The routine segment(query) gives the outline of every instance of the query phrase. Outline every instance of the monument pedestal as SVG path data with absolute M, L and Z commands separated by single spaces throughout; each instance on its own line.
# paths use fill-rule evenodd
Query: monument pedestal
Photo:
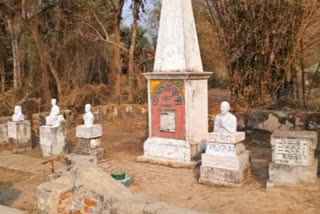
M 8 135 L 10 146 L 13 152 L 17 152 L 16 153 L 25 151 L 33 149 L 32 148 L 31 128 L 30 121 L 26 120 L 23 121 L 19 122 L 15 122 L 9 121 L 8 124 Z
M 250 152 L 246 150 L 245 146 L 242 142 L 245 138 L 245 132 L 238 132 L 235 134 L 228 134 L 216 133 L 212 132 L 214 133 L 209 133 L 209 138 L 207 146 L 206 153 L 202 155 L 202 164 L 200 170 L 200 176 L 199 183 L 206 184 L 229 186 L 240 187 L 246 180 L 250 175 L 250 164 L 249 162 Z
M 284 186 L 298 188 L 298 189 L 315 190 L 319 190 L 319 180 L 317 177 L 318 161 L 315 157 L 315 150 L 317 147 L 317 133 L 309 131 L 276 131 L 271 135 L 272 155 L 272 161 L 269 165 L 269 180 L 267 183 L 267 187 L 280 187 Z
M 58 127 L 46 126 L 41 126 L 40 129 L 40 144 L 42 151 L 43 158 L 44 157 L 57 156 L 62 155 L 64 154 L 65 142 L 66 135 L 65 124 L 61 123 L 62 124 Z
M 79 148 L 77 152 L 77 154 L 94 156 L 99 160 L 103 159 L 104 157 L 104 150 L 105 149 L 101 148 L 102 127 L 101 125 L 94 125 L 90 127 L 88 127 L 83 125 L 81 126 L 77 126 L 76 129 L 76 136 L 78 139 Z
M 138 161 L 155 163 L 167 165 L 175 167 L 194 167 L 199 160 L 200 148 L 201 143 L 205 143 L 207 139 L 208 121 L 207 80 L 212 73 L 207 72 L 156 72 L 144 74 L 148 80 L 149 100 L 149 137 L 144 144 L 144 156 L 138 157 Z

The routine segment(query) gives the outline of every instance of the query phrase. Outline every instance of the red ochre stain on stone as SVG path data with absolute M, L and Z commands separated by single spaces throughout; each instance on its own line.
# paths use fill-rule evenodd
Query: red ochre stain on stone
M 96 207 L 97 206 L 97 202 L 89 199 L 84 199 L 84 202 L 87 207 Z

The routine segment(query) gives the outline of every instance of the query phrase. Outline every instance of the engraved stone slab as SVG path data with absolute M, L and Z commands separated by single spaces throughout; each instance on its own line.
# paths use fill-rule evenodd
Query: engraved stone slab
M 246 151 L 241 154 L 242 155 L 234 156 L 220 156 L 216 155 L 216 156 L 206 154 L 202 154 L 202 166 L 215 168 L 219 168 L 227 170 L 243 170 L 248 167 L 249 167 L 250 163 L 249 162 L 249 158 L 250 152 Z
M 88 127 L 83 125 L 76 127 L 76 137 L 81 138 L 89 139 L 102 137 L 102 126 L 100 125 L 93 125 L 92 127 Z
M 245 132 L 238 132 L 234 134 L 228 134 L 222 133 L 210 132 L 208 138 L 208 142 L 217 143 L 231 144 L 235 144 L 237 143 L 245 140 Z
M 275 139 L 275 163 L 279 164 L 296 165 L 308 166 L 309 164 L 309 141 L 296 139 Z
M 202 166 L 219 168 L 233 170 L 239 170 L 239 159 L 236 157 L 217 156 L 207 155 L 208 154 L 203 154 L 202 157 Z
M 207 145 L 206 154 L 217 155 L 226 155 L 224 156 L 236 155 L 236 148 L 234 144 L 225 144 L 215 143 L 211 143 Z
M 175 121 L 176 116 L 174 112 L 165 112 L 160 114 L 160 130 L 164 132 L 173 132 L 173 134 L 176 130 L 176 119 Z

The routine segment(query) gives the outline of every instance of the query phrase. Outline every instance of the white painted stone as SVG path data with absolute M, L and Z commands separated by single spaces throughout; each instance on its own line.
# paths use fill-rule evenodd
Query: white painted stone
M 207 145 L 206 154 L 214 155 L 235 156 L 236 154 L 236 146 L 233 144 L 226 144 L 214 143 L 210 143 Z
M 155 60 L 154 71 L 150 73 L 143 74 L 148 80 L 149 126 L 149 137 L 144 144 L 144 158 L 149 160 L 153 159 L 157 164 L 161 158 L 162 163 L 168 161 L 190 164 L 199 159 L 200 153 L 200 145 L 206 143 L 208 136 L 208 96 L 207 81 L 212 73 L 203 71 L 196 29 L 193 14 L 191 0 L 163 0 L 162 7 L 159 34 Z M 184 129 L 185 136 L 174 139 L 156 137 L 152 131 L 154 119 L 152 114 L 151 83 L 152 80 L 178 80 L 185 85 L 183 92 L 184 96 L 185 112 L 181 112 L 185 117 L 185 131 Z M 174 133 L 179 125 L 175 118 L 174 113 L 169 113 L 160 117 L 160 131 L 170 132 Z
M 185 84 L 186 90 L 185 88 L 186 110 L 186 140 L 190 142 L 194 142 L 198 144 L 202 143 L 207 141 L 208 137 L 208 99 L 207 80 L 200 79 L 198 80 L 193 80 L 191 81 L 186 79 Z
M 154 70 L 156 72 L 179 71 L 195 71 L 199 72 L 203 71 L 197 34 L 194 19 L 191 0 L 164 0 L 162 3 L 162 7 L 159 31 Z
M 315 150 L 317 147 L 317 141 L 318 139 L 317 132 L 307 131 L 282 131 L 278 130 L 271 135 L 272 155 L 272 161 L 269 165 L 269 180 L 266 187 L 290 186 L 302 189 L 310 189 L 311 186 L 317 186 L 316 189 L 319 189 L 319 182 L 317 178 L 318 161 L 315 158 Z
M 65 145 L 65 139 L 66 135 L 64 127 L 64 124 L 59 127 L 45 126 L 41 126 L 40 129 L 40 144 L 42 151 L 42 153 L 44 157 L 60 155 L 63 154 Z
M 213 155 L 232 156 L 236 156 L 243 153 L 246 149 L 243 143 L 232 144 L 214 143 L 208 143 L 207 146 L 206 150 L 206 154 Z
M 190 146 L 189 142 L 183 140 L 169 139 L 154 137 L 150 137 L 144 144 L 144 156 L 157 159 L 158 158 L 171 160 L 179 162 L 190 162 L 191 160 Z
M 220 143 L 231 144 L 235 144 L 237 143 L 245 140 L 245 132 L 238 132 L 234 134 L 230 134 L 222 133 L 211 132 L 210 134 L 209 132 L 208 141 L 210 143 Z
M 14 114 L 12 116 L 12 121 L 15 122 L 19 122 L 24 120 L 24 115 L 22 114 L 22 110 L 20 106 L 15 106 L 14 110 Z
M 90 148 L 93 149 L 99 148 L 101 144 L 101 139 L 99 138 L 97 139 L 91 139 L 90 142 Z
M 240 155 L 236 156 L 232 156 L 216 155 L 202 154 L 202 166 L 209 167 L 224 169 L 229 170 L 243 170 L 249 166 L 249 153 L 250 152 L 246 151 Z
M 13 122 L 9 121 L 8 124 L 8 138 L 18 139 L 17 138 L 17 122 Z
M 100 125 L 94 125 L 90 127 L 84 126 L 86 125 L 76 126 L 76 137 L 81 138 L 89 139 L 102 137 L 102 126 Z

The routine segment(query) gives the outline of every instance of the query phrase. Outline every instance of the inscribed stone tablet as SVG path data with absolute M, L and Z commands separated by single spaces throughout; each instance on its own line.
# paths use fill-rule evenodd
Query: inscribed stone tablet
M 176 117 L 174 112 L 165 112 L 160 114 L 160 130 L 164 132 L 175 132 L 176 130 L 176 126 L 175 117 Z
M 308 141 L 304 140 L 294 139 L 275 139 L 275 162 L 279 164 L 296 165 L 308 166 L 309 164 L 309 145 Z
M 207 147 L 206 154 L 219 155 L 236 155 L 236 151 L 235 144 L 225 144 L 213 143 L 209 143 Z

